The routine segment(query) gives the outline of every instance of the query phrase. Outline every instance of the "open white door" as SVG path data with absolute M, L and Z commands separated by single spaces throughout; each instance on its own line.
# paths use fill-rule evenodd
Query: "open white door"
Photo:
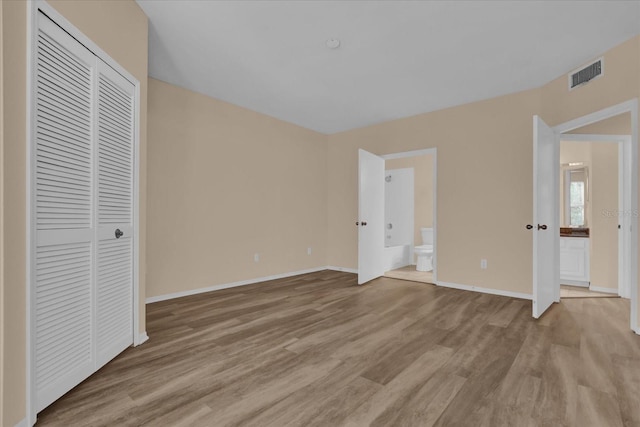
M 533 317 L 538 318 L 550 307 L 553 302 L 559 300 L 559 252 L 558 203 L 556 196 L 557 192 L 559 169 L 559 149 L 556 143 L 556 136 L 553 130 L 538 117 L 534 115 L 533 122 L 534 161 L 533 166 L 533 293 Z
M 359 227 L 358 240 L 358 284 L 363 284 L 384 274 L 384 182 L 385 162 L 382 158 L 364 150 L 359 149 L 359 221 L 355 224 Z

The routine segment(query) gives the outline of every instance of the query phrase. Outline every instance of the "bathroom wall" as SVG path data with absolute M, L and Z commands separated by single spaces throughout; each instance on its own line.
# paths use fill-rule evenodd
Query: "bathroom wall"
M 612 143 L 591 143 L 592 157 L 592 166 L 590 170 L 590 179 L 592 203 L 592 220 L 590 228 L 591 273 L 590 278 L 591 286 L 610 289 L 618 291 L 618 217 L 609 213 L 618 211 L 618 144 Z
M 148 201 L 150 215 L 148 219 L 148 276 L 147 297 L 154 297 L 239 281 L 326 266 L 327 190 L 326 136 L 255 112 L 150 78 L 149 83 L 149 176 Z M 254 253 L 259 253 L 259 262 L 254 261 Z M 309 247 L 313 249 L 311 255 L 306 254 Z
M 418 245 L 422 244 L 422 239 L 420 231 L 420 227 L 433 227 L 433 166 L 433 155 L 424 155 L 405 158 L 386 160 L 385 165 L 385 169 L 414 168 L 414 218 L 413 237 L 414 245 Z
M 403 168 L 401 169 L 387 169 L 385 175 L 385 218 L 384 222 L 385 230 L 385 247 L 405 245 L 409 246 L 413 246 L 414 230 L 414 199 L 415 195 L 414 186 L 414 168 Z M 406 265 L 412 261 L 409 258 Z

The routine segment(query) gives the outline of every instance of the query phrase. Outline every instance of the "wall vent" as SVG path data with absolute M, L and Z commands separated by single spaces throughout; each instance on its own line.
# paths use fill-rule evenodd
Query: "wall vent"
M 603 72 L 603 61 L 601 57 L 600 59 L 589 65 L 573 72 L 569 74 L 569 91 L 588 82 L 598 77 L 602 76 Z

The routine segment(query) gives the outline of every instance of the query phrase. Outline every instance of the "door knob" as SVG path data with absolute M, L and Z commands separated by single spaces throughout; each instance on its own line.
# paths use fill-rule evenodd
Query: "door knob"
M 527 230 L 529 230 L 533 229 L 533 225 L 529 224 L 527 224 L 526 227 Z
M 363 226 L 366 226 L 367 224 L 368 223 L 364 221 L 360 224 Z
M 547 230 L 547 225 L 542 224 L 544 225 L 542 225 L 538 224 L 538 230 Z
M 116 229 L 115 231 L 115 235 L 116 239 L 117 239 L 124 235 L 124 234 L 120 229 Z

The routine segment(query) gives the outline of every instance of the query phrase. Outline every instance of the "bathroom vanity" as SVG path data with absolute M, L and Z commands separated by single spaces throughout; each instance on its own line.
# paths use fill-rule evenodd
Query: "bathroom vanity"
M 589 228 L 561 228 L 560 247 L 560 278 L 562 284 L 588 287 L 590 280 L 590 251 Z

